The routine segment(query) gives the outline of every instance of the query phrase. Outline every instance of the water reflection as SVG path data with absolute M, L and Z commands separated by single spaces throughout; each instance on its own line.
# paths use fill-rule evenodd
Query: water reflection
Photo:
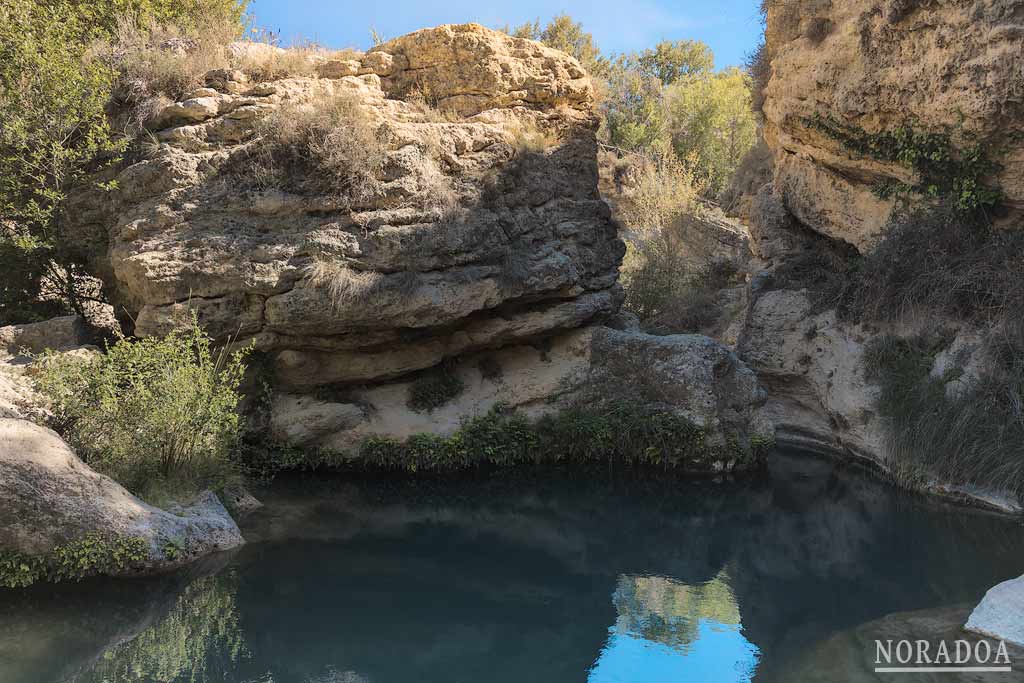
M 806 657 L 830 637 L 892 614 L 976 602 L 988 587 L 1024 569 L 1024 529 L 1014 520 L 949 512 L 898 497 L 893 491 L 819 461 L 776 456 L 770 476 L 729 484 L 540 471 L 466 480 L 283 481 L 264 496 L 267 507 L 246 524 L 247 547 L 203 571 L 146 581 L 99 582 L 0 595 L 0 681 L 6 683 L 105 682 L 348 683 L 486 681 L 490 683 L 712 681 L 800 682 Z M 833 639 L 824 659 L 840 661 L 833 651 L 861 647 L 859 638 Z
M 737 683 L 750 681 L 757 665 L 758 649 L 742 634 L 739 608 L 724 571 L 705 584 L 689 585 L 661 576 L 621 576 L 613 596 L 618 617 L 606 644 L 589 675 L 590 683 L 616 683 L 662 681 L 733 681 Z
M 185 681 L 199 683 L 229 679 L 241 659 L 250 656 L 240 626 L 236 599 L 237 573 L 230 570 L 221 574 L 195 580 L 179 595 L 173 607 L 163 619 L 130 640 L 106 650 L 92 671 L 81 678 L 84 683 L 147 683 L 153 681 Z

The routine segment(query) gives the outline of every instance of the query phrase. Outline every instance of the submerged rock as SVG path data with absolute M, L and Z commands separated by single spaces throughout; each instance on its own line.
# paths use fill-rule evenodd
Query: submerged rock
M 978 605 L 971 613 L 965 627 L 969 631 L 1011 642 L 1024 648 L 1024 576 L 1001 583 L 989 590 Z

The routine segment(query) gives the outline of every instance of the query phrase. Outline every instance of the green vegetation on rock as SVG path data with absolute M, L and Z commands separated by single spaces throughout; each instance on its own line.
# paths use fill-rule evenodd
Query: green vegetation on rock
M 98 533 L 89 533 L 78 539 L 57 547 L 44 555 L 34 556 L 0 549 L 0 587 L 13 588 L 26 587 L 42 580 L 53 582 L 82 579 L 91 576 L 115 574 L 147 559 L 148 547 L 145 539 L 122 536 L 108 536 Z
M 1024 403 L 1024 358 L 1019 353 L 1005 360 L 1008 364 L 950 391 L 950 383 L 959 380 L 959 370 L 953 370 L 942 376 L 931 375 L 936 353 L 948 344 L 948 338 L 920 336 L 909 338 L 886 336 L 873 339 L 866 350 L 865 361 L 868 378 L 880 383 L 879 412 L 890 420 L 893 443 L 891 467 L 899 482 L 915 488 L 927 483 L 930 476 L 960 484 L 975 484 L 999 490 L 1008 490 L 1019 496 L 1024 495 L 1024 417 L 1020 408 Z
M 497 407 L 485 415 L 466 421 L 458 431 L 447 437 L 428 434 L 415 435 L 403 441 L 381 437 L 368 438 L 357 453 L 358 463 L 388 469 L 415 471 L 451 470 L 482 466 L 507 466 L 519 464 L 568 463 L 613 463 L 653 466 L 699 473 L 712 473 L 720 470 L 730 461 L 748 466 L 758 460 L 758 446 L 749 455 L 734 445 L 719 447 L 706 443 L 704 430 L 685 418 L 671 412 L 652 410 L 624 403 L 613 403 L 601 408 L 569 408 L 532 422 L 522 415 Z
M 409 388 L 408 407 L 418 412 L 427 412 L 443 406 L 461 394 L 464 389 L 464 381 L 456 374 L 453 364 L 443 363 L 437 367 L 421 374 L 413 381 Z
M 939 198 L 953 208 L 965 213 L 990 210 L 1002 203 L 1003 195 L 1001 189 L 986 184 L 986 179 L 1000 169 L 999 165 L 988 157 L 984 142 L 974 141 L 957 148 L 948 132 L 928 132 L 915 127 L 912 123 L 891 130 L 869 133 L 857 127 L 827 116 L 817 115 L 804 120 L 806 125 L 837 141 L 847 150 L 856 154 L 888 162 L 896 162 L 917 172 L 918 181 L 911 185 L 888 181 L 875 186 L 876 193 L 883 198 L 914 193 L 928 197 Z
M 19 266 L 0 289 L 0 324 L 26 322 L 51 313 L 55 300 L 78 309 L 81 298 L 82 255 L 69 248 L 61 235 L 66 199 L 76 191 L 92 185 L 112 190 L 93 174 L 118 160 L 131 142 L 107 117 L 118 78 L 116 65 L 96 55 L 95 47 L 100 41 L 110 40 L 127 25 L 147 27 L 171 23 L 188 29 L 209 25 L 212 16 L 241 28 L 246 3 L 235 0 L 93 0 L 5 0 L 0 6 L 0 118 L 4 122 L 0 130 L 0 246 Z M 46 301 L 40 301 L 41 288 L 49 294 Z

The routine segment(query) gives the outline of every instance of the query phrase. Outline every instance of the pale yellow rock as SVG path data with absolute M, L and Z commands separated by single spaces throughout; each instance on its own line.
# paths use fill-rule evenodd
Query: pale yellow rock
M 883 234 L 895 203 L 876 198 L 870 189 L 878 181 L 914 182 L 914 174 L 904 166 L 850 154 L 832 139 L 810 128 L 805 120 L 821 114 L 873 134 L 906 126 L 934 133 L 951 132 L 955 144 L 966 144 L 969 136 L 984 141 L 986 150 L 1004 165 L 992 181 L 1002 186 L 1011 209 L 1024 212 L 1024 61 L 1024 31 L 1015 3 L 987 0 L 947 3 L 877 2 L 873 0 L 790 2 L 768 2 L 766 40 L 771 60 L 771 78 L 766 89 L 764 136 L 775 157 L 775 188 L 784 193 L 786 204 L 807 227 L 851 244 L 863 251 L 871 248 Z M 814 23 L 829 27 L 820 43 L 812 40 Z

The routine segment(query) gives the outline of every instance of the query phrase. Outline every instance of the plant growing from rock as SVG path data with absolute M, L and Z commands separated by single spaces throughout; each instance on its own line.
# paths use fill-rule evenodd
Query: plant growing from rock
M 409 387 L 408 408 L 418 412 L 427 412 L 443 406 L 461 394 L 465 387 L 463 380 L 459 377 L 453 363 L 446 362 L 433 369 L 427 371 L 415 379 Z
M 52 425 L 68 440 L 84 461 L 139 495 L 152 499 L 187 495 L 202 489 L 222 486 L 237 477 L 232 455 L 239 437 L 238 394 L 248 348 L 231 353 L 224 349 L 215 350 L 195 319 L 188 330 L 173 332 L 164 338 L 122 339 L 107 348 L 107 353 L 86 359 L 74 355 L 44 354 L 37 362 L 35 386 L 48 401 Z
M 386 159 L 386 144 L 371 114 L 352 94 L 322 94 L 308 101 L 285 103 L 262 121 L 257 133 L 261 138 L 241 170 L 252 177 L 259 188 L 281 188 L 299 192 L 330 194 L 355 204 L 368 200 L 379 190 L 378 176 Z

